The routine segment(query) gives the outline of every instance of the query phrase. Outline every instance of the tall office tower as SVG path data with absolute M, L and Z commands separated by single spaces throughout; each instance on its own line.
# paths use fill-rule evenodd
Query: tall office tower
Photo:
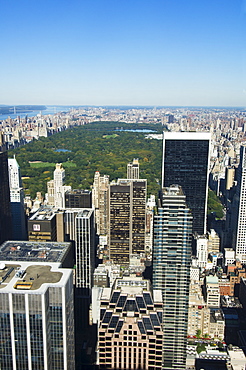
M 138 159 L 136 159 L 134 158 L 132 163 L 128 163 L 127 168 L 127 179 L 139 179 L 139 163 Z
M 0 277 L 1 281 L 0 298 L 0 316 L 1 326 L 0 337 L 1 345 L 0 368 L 5 370 L 24 369 L 70 370 L 75 368 L 74 343 L 74 329 L 73 282 L 73 276 L 72 269 L 62 267 L 70 248 L 69 243 L 63 244 L 27 243 L 18 241 L 18 243 L 8 242 L 3 244 L 0 248 L 1 262 Z M 47 258 L 42 257 L 44 252 Z
M 0 152 L 0 243 L 1 243 L 12 238 L 12 220 L 11 216 L 10 197 L 9 179 L 8 170 L 8 161 L 7 152 Z
M 89 309 L 91 301 L 91 292 L 93 281 L 93 274 L 95 266 L 95 236 L 94 213 L 94 209 L 81 209 L 78 213 L 75 220 L 76 229 L 75 242 L 76 270 L 75 281 L 75 322 L 76 330 L 75 330 L 77 345 L 77 350 L 83 341 L 82 334 L 82 329 L 88 328 L 89 322 Z
M 149 197 L 146 204 L 146 226 L 145 243 L 146 255 L 150 255 L 149 256 L 150 259 L 152 257 L 153 241 L 153 232 L 154 214 L 154 210 L 156 206 L 156 204 L 155 195 L 150 195 L 150 199 Z
M 28 220 L 28 240 L 31 241 L 57 241 L 57 219 L 56 221 L 57 214 L 51 206 L 41 206 L 39 210 L 32 215 Z
M 6 144 L 4 138 L 4 134 L 1 130 L 0 132 L 0 152 L 2 152 L 6 150 Z
M 95 237 L 94 214 L 94 209 L 83 209 L 77 214 L 76 219 L 76 247 L 75 245 L 76 253 L 76 288 L 83 288 L 86 293 L 90 296 L 90 291 L 92 287 L 93 276 L 93 272 L 95 267 Z
M 226 190 L 230 190 L 234 185 L 235 173 L 235 167 L 231 167 L 227 166 L 226 168 L 226 172 L 225 176 L 226 180 L 226 186 L 225 184 Z
M 79 208 L 66 208 L 64 211 L 64 236 L 66 241 L 74 241 L 75 243 L 76 237 L 76 217 L 79 212 L 83 210 Z
M 109 223 L 109 175 L 100 176 L 100 172 L 96 171 L 95 173 L 93 186 L 92 193 L 92 203 L 95 210 L 95 221 L 97 228 L 97 234 L 105 236 L 108 235 Z
M 121 369 L 162 370 L 162 345 L 163 341 L 162 322 L 162 298 L 160 290 L 151 291 L 149 281 L 130 276 L 117 279 L 113 287 L 101 289 L 99 298 L 100 302 L 100 315 L 98 329 L 98 350 L 99 356 L 98 363 L 100 369 Z
M 113 262 L 123 264 L 129 264 L 130 255 L 135 254 L 145 254 L 145 224 L 146 202 L 146 198 L 147 180 L 143 179 L 135 180 L 123 179 L 119 179 L 117 183 L 110 183 L 110 227 L 109 238 L 110 258 Z
M 236 256 L 242 263 L 246 263 L 246 225 L 245 227 L 246 219 L 246 211 L 245 213 L 246 205 L 246 146 L 241 146 L 240 151 L 240 162 L 238 170 L 238 183 L 236 191 L 236 195 L 234 201 L 235 206 L 234 211 L 234 215 L 232 215 L 233 233 L 233 246 L 236 252 Z
M 8 162 L 9 182 L 10 188 L 18 188 L 22 187 L 22 183 L 21 179 L 20 168 L 16 159 L 14 155 L 14 158 L 10 158 L 9 157 Z
M 54 172 L 54 179 L 47 182 L 48 199 L 48 203 L 49 205 L 53 205 L 57 208 L 65 208 L 65 195 L 66 191 L 70 191 L 72 186 L 68 186 L 64 185 L 65 177 L 65 170 L 62 165 L 63 164 L 57 163 L 56 168 Z
M 51 180 L 47 182 L 47 201 L 48 205 L 53 206 L 54 206 L 54 195 L 55 191 L 54 186 L 54 180 Z
M 65 196 L 65 207 L 68 208 L 91 208 L 92 206 L 92 195 L 91 191 L 87 190 L 73 189 L 74 190 L 66 191 Z
M 153 261 L 153 289 L 162 289 L 163 301 L 163 368 L 180 370 L 185 369 L 187 336 L 189 289 L 191 254 L 192 224 L 192 218 L 191 213 L 186 204 L 186 198 L 182 191 L 181 187 L 174 185 L 168 188 L 164 188 L 162 192 L 162 197 L 159 201 L 158 213 L 155 217 L 154 222 L 154 238 Z
M 186 198 L 187 205 L 191 209 L 193 218 L 193 232 L 196 232 L 201 235 L 206 234 L 206 221 L 207 205 L 208 187 L 209 165 L 210 139 L 210 133 L 200 132 L 163 132 L 163 157 L 162 180 L 162 187 L 167 187 L 176 184 L 181 186 Z
M 25 198 L 24 191 L 22 185 L 21 179 L 20 168 L 15 158 L 16 157 L 8 159 L 9 182 L 10 190 L 10 201 L 12 220 L 13 230 L 13 234 L 12 236 L 13 240 L 27 240 L 26 219 L 24 207 L 24 196 Z

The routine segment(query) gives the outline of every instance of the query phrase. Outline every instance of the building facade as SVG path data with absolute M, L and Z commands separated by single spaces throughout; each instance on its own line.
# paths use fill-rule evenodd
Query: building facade
M 57 241 L 57 222 L 56 217 L 57 215 L 53 208 L 49 206 L 43 206 L 29 218 L 28 223 L 28 241 L 41 241 L 43 242 L 48 241 Z
M 95 266 L 95 237 L 94 214 L 94 209 L 83 209 L 77 214 L 76 219 L 76 237 L 75 242 L 76 264 L 76 288 L 83 288 L 89 291 L 92 288 L 93 274 Z
M 238 170 L 238 182 L 236 196 L 235 198 L 236 202 L 235 212 L 236 212 L 233 216 L 233 245 L 236 252 L 236 256 L 242 263 L 246 263 L 246 226 L 245 228 L 246 220 L 246 146 L 241 146 L 240 151 L 240 162 Z
M 47 197 L 48 203 L 49 205 L 53 205 L 57 208 L 65 208 L 65 195 L 66 191 L 71 191 L 71 186 L 68 186 L 64 185 L 65 181 L 65 170 L 63 167 L 61 163 L 56 163 L 56 168 L 54 172 L 53 178 L 54 179 L 47 182 L 47 190 L 48 192 Z
M 63 267 L 69 263 L 69 255 L 71 247 L 69 243 L 34 243 L 17 241 L 19 242 L 6 242 L 0 248 L 1 263 L 0 272 L 1 287 L 0 292 L 0 320 L 1 324 L 0 339 L 1 345 L 0 354 L 0 368 L 7 370 L 37 370 L 41 369 L 48 370 L 75 370 L 74 341 L 74 314 L 73 291 L 73 278 L 72 269 Z
M 97 229 L 97 234 L 107 236 L 109 231 L 109 176 L 107 175 L 101 176 L 99 171 L 96 171 L 95 173 L 92 192 L 92 203 L 95 210 L 95 221 Z
M 1 243 L 12 238 L 12 220 L 11 216 L 10 197 L 9 179 L 8 172 L 8 159 L 7 152 L 0 152 L 0 243 Z
M 100 318 L 98 328 L 98 363 L 100 369 L 121 369 L 162 370 L 162 347 L 163 343 L 162 320 L 162 296 L 161 292 L 157 290 L 151 291 L 149 281 L 134 277 L 124 277 L 116 280 L 113 288 L 106 288 L 102 289 L 100 297 Z
M 206 234 L 206 224 L 207 206 L 208 186 L 209 164 L 210 140 L 210 133 L 200 132 L 163 132 L 163 147 L 162 182 L 162 187 L 167 187 L 176 184 L 182 187 L 182 189 L 186 197 L 187 206 L 191 209 L 193 218 L 193 231 L 201 235 Z
M 138 159 L 136 159 L 134 158 L 132 163 L 128 163 L 127 168 L 127 179 L 139 179 L 139 163 Z
M 119 179 L 117 183 L 110 183 L 110 220 L 109 243 L 110 259 L 114 262 L 124 264 L 128 264 L 130 259 L 130 255 L 135 254 L 145 254 L 145 225 L 146 203 L 146 199 L 147 181 L 143 179 L 135 180 Z
M 153 262 L 153 289 L 161 289 L 163 298 L 163 368 L 180 370 L 185 369 L 186 359 L 186 349 L 188 318 L 189 288 L 190 276 L 191 254 L 192 220 L 191 212 L 186 204 L 186 200 L 181 188 L 177 186 L 173 186 L 168 188 L 164 188 L 162 192 L 162 197 L 159 201 L 158 213 L 155 217 L 154 222 L 154 239 Z
M 92 206 L 92 195 L 91 191 L 87 190 L 73 189 L 75 190 L 66 191 L 65 196 L 65 207 L 68 208 L 91 208 Z

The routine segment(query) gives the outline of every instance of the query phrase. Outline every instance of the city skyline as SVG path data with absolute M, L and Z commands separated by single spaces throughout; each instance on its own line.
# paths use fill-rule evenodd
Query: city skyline
M 245 40 L 244 42 L 246 7 L 245 1 L 196 2 L 192 0 L 186 3 L 156 0 L 150 4 L 146 1 L 136 1 L 132 3 L 105 1 L 81 2 L 75 1 L 72 5 L 65 1 L 44 2 L 40 3 L 19 2 L 15 0 L 10 4 L 3 1 L 0 6 L 2 17 L 0 38 L 3 54 L 0 62 L 1 74 L 0 104 L 97 105 L 212 106 L 246 106 Z

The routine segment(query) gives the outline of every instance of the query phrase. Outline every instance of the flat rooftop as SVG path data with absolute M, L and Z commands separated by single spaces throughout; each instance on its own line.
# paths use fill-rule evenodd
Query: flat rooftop
M 62 242 L 42 242 L 20 241 L 5 241 L 0 247 L 0 261 L 12 261 L 45 262 L 63 262 L 65 256 L 70 247 L 70 243 Z
M 91 217 L 92 212 L 93 214 L 93 209 L 89 208 L 82 208 L 77 215 L 77 218 L 87 218 Z
M 164 187 L 162 190 L 162 194 L 166 196 L 181 195 L 183 196 L 184 194 L 182 190 L 181 186 L 174 184 L 169 187 Z
M 70 190 L 66 191 L 66 195 L 78 195 L 91 194 L 91 191 L 86 189 L 72 189 L 74 190 Z
M 62 276 L 62 272 L 56 271 L 51 271 L 51 266 L 35 265 L 30 265 L 26 268 L 22 268 L 21 264 L 6 264 L 4 268 L 0 270 L 0 289 L 6 288 L 9 284 L 16 290 L 36 290 L 40 288 L 44 283 L 52 284 L 56 283 L 60 281 Z
M 38 209 L 38 211 L 34 213 L 35 214 L 28 219 L 31 221 L 41 221 L 50 220 L 55 217 L 56 213 L 54 210 L 54 207 L 48 206 L 42 206 L 42 207 Z

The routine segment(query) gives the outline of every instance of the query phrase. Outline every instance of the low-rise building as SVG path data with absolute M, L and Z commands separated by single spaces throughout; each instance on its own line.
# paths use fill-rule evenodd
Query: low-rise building
M 209 336 L 213 338 L 217 338 L 221 340 L 224 340 L 225 322 L 225 320 L 223 312 L 221 309 L 211 309 L 210 312 L 210 319 L 209 332 Z

